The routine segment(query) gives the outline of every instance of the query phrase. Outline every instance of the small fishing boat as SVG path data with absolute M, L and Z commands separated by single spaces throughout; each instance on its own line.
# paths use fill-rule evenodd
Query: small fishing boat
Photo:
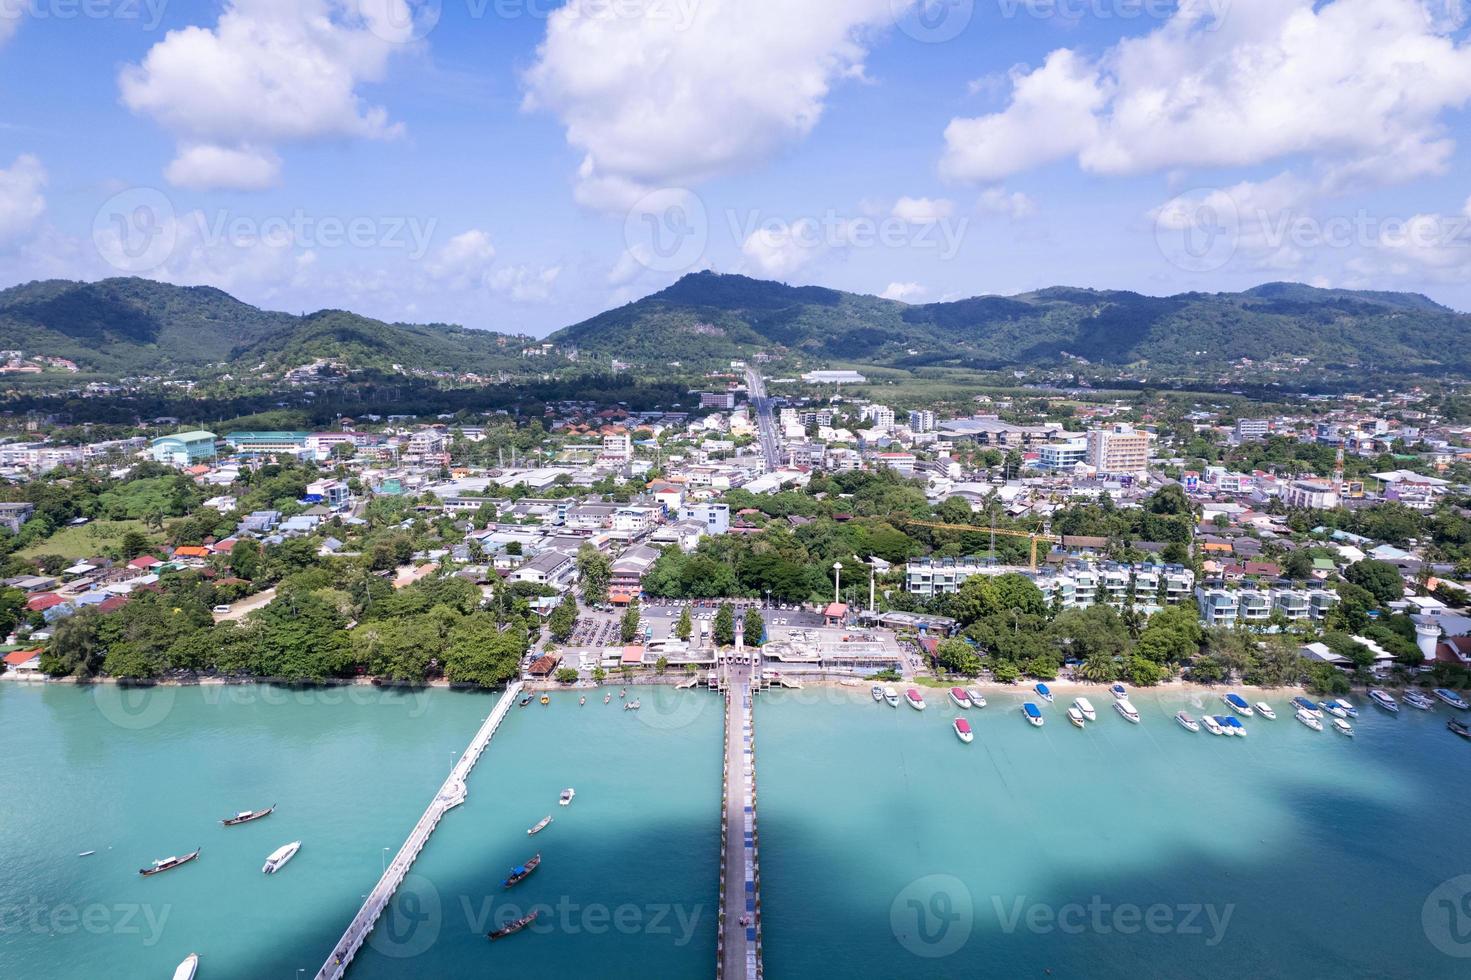
M 1129 722 L 1135 724 L 1139 724 L 1141 719 L 1139 713 L 1135 707 L 1126 698 L 1115 700 L 1114 705 L 1117 712 Z
M 539 910 L 534 910 L 529 913 L 509 923 L 504 927 L 487 933 L 488 938 L 493 941 L 518 932 L 524 929 L 532 923 L 539 914 Z
M 542 694 L 540 698 L 540 702 L 543 706 L 548 705 L 550 700 L 548 695 Z
M 1247 729 L 1237 716 L 1219 716 L 1217 719 L 1225 731 L 1230 735 L 1241 737 L 1245 737 L 1248 733 Z
M 1254 709 L 1238 694 L 1231 692 L 1223 695 L 1223 701 L 1229 705 L 1236 713 L 1245 716 L 1254 716 Z
M 524 707 L 531 703 L 533 697 L 529 694 L 521 696 L 517 706 Z
M 262 868 L 263 874 L 274 874 L 295 856 L 301 846 L 301 841 L 298 840 L 281 846 L 270 854 Z
M 1042 727 L 1045 722 L 1039 707 L 1035 703 L 1027 702 L 1022 705 L 1021 709 L 1030 724 L 1036 727 Z
M 1035 693 L 1046 702 L 1050 703 L 1054 703 L 1054 697 L 1049 688 L 1045 683 L 1038 682 L 1034 687 Z
M 1377 705 L 1383 709 L 1392 713 L 1398 713 L 1399 709 L 1398 703 L 1394 697 L 1387 692 L 1381 689 L 1371 689 L 1368 693 L 1371 700 Z
M 85 857 L 94 855 L 97 852 L 94 850 L 87 850 L 89 851 L 80 852 L 77 857 Z
M 1345 718 L 1335 717 L 1331 720 L 1333 728 L 1340 733 L 1351 737 L 1355 734 L 1352 726 Z
M 1403 702 L 1412 706 L 1420 710 L 1428 711 L 1433 709 L 1434 705 L 1434 701 L 1422 693 L 1417 691 L 1410 691 L 1405 693 L 1402 697 Z
M 885 686 L 883 693 L 884 700 L 890 707 L 897 707 L 900 699 L 896 689 L 891 686 Z
M 1295 717 L 1299 722 L 1313 730 L 1319 732 L 1323 731 L 1323 724 L 1317 715 L 1311 713 L 1306 709 L 1299 707 L 1295 713 Z
M 980 688 L 975 686 L 970 686 L 965 689 L 973 707 L 978 708 L 982 708 L 986 707 L 987 702 Z
M 1447 723 L 1448 730 L 1461 737 L 1471 740 L 1471 727 L 1460 721 L 1455 719 L 1450 719 Z
M 1081 729 L 1085 727 L 1085 720 L 1081 711 L 1075 706 L 1069 706 L 1066 712 L 1067 717 L 1070 723 L 1075 727 Z
M 194 852 L 181 856 L 172 856 L 165 859 L 155 860 L 150 867 L 139 869 L 139 874 L 143 876 L 152 876 L 170 870 L 193 861 L 198 858 L 201 849 L 197 848 Z
M 221 821 L 223 826 L 228 827 L 239 825 L 263 818 L 273 813 L 276 804 L 273 804 L 265 809 L 241 811 L 230 818 L 226 818 Z
M 1115 699 L 1127 699 L 1127 690 L 1122 683 L 1115 683 L 1108 689 Z
M 905 695 L 906 701 L 911 708 L 921 711 L 925 710 L 926 706 L 925 702 L 919 690 L 912 687 L 906 690 Z
M 610 703 L 611 699 L 611 693 L 608 693 L 604 695 L 603 703 L 606 704 Z
M 1322 712 L 1318 705 L 1307 698 L 1302 696 L 1294 696 L 1290 701 L 1298 710 L 1306 712 L 1317 718 L 1321 718 Z
M 579 706 L 584 706 L 586 702 L 586 697 L 582 695 L 579 699 Z
M 547 827 L 552 821 L 552 816 L 548 815 L 527 831 L 528 836 L 537 834 Z
M 871 691 L 871 696 L 876 703 L 881 703 L 883 700 L 883 687 L 877 684 L 872 686 Z
M 965 690 L 959 687 L 952 687 L 949 691 L 949 697 L 956 706 L 965 709 L 972 707 L 972 704 L 968 695 Z
M 1276 714 L 1274 709 L 1265 701 L 1258 701 L 1254 706 L 1257 714 L 1268 720 L 1276 720 Z
M 173 976 L 173 980 L 194 980 L 197 973 L 199 958 L 198 954 L 192 952 L 177 966 Z
M 513 868 L 503 883 L 503 887 L 509 888 L 524 880 L 534 872 L 541 862 L 541 856 L 539 852 L 523 865 Z
M 619 695 L 620 700 L 626 696 L 626 688 L 620 688 Z
M 1084 718 L 1089 722 L 1096 721 L 1097 716 L 1095 708 L 1086 697 L 1078 697 L 1073 701 L 1073 706 L 1077 708 Z
M 1346 711 L 1333 702 L 1325 701 L 1319 703 L 1320 710 L 1335 718 L 1341 719 L 1345 719 L 1349 716 Z
M 1471 706 L 1455 692 L 1448 689 L 1438 688 L 1433 690 L 1434 696 L 1444 703 L 1459 710 L 1471 710 Z
M 1352 703 L 1342 698 L 1336 698 L 1331 703 L 1335 705 L 1343 711 L 1351 718 L 1356 718 L 1358 715 L 1358 710 Z
M 559 805 L 566 806 L 572 802 L 576 794 L 575 789 L 570 787 L 563 790 L 559 799 Z
M 1182 710 L 1175 715 L 1177 723 L 1188 731 L 1195 733 L 1200 731 L 1201 725 L 1188 713 Z
M 641 707 L 641 699 L 635 699 L 632 701 L 625 703 L 624 708 L 625 711 L 638 711 Z
M 1207 715 L 1202 716 L 1201 723 L 1210 734 L 1219 736 L 1226 734 L 1223 728 L 1214 717 Z
M 965 743 L 970 743 L 974 740 L 974 735 L 968 722 L 963 718 L 956 718 L 953 722 L 953 728 L 958 738 Z

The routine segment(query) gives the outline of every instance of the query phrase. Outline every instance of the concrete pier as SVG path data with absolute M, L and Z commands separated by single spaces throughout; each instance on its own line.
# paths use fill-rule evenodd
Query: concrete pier
M 722 856 L 720 870 L 720 900 L 717 972 L 717 980 L 756 980 L 762 976 L 759 841 L 757 832 L 752 701 L 754 693 L 750 666 L 735 659 L 722 665 L 726 703 L 724 784 L 722 822 Z

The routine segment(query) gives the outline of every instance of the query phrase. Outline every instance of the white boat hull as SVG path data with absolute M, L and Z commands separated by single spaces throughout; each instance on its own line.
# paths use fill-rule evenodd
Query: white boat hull
M 262 868 L 262 872 L 269 875 L 279 872 L 297 853 L 302 845 L 299 840 L 280 847 L 268 857 Z
M 194 980 L 197 973 L 199 958 L 197 954 L 192 953 L 187 957 L 177 966 L 172 980 Z

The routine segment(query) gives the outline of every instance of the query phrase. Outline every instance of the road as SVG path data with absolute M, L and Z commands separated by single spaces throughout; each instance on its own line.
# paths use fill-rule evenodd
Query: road
M 765 381 L 756 369 L 748 368 L 746 374 L 749 399 L 755 410 L 760 447 L 765 463 L 765 470 L 770 473 L 781 465 L 780 446 L 776 424 L 772 414 L 771 400 L 765 389 Z

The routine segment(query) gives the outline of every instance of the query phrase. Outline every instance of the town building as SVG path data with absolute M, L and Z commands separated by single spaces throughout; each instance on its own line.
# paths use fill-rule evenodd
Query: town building
M 216 435 L 205 430 L 191 430 L 153 439 L 150 445 L 150 455 L 157 462 L 167 465 L 181 467 L 193 465 L 216 458 Z
M 1145 472 L 1149 464 L 1151 435 L 1124 423 L 1120 423 L 1108 427 L 1090 430 L 1087 435 L 1087 461 L 1099 474 L 1112 475 L 1124 475 Z

